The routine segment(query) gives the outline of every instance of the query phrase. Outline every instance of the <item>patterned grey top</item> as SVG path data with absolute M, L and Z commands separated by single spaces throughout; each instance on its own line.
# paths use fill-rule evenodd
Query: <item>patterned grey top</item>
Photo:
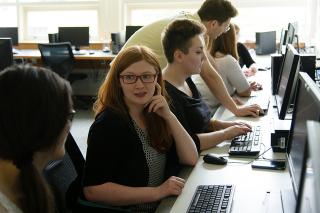
M 136 132 L 137 132 L 143 147 L 143 149 L 147 162 L 148 167 L 149 169 L 149 173 L 148 186 L 158 186 L 162 184 L 164 180 L 164 173 L 166 161 L 166 155 L 162 153 L 160 153 L 152 147 L 150 145 L 150 139 L 147 134 L 146 130 L 141 129 L 136 123 L 133 119 L 132 119 Z M 154 212 L 157 207 L 159 203 L 160 202 L 155 202 L 151 203 L 148 203 L 144 204 L 136 205 L 134 209 L 134 212 Z

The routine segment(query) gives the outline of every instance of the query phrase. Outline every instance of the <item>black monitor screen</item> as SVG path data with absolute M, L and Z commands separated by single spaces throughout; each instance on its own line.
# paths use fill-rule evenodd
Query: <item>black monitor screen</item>
M 286 55 L 285 53 L 283 64 L 282 62 L 281 73 L 279 79 L 278 90 L 276 96 L 277 107 L 279 115 L 279 119 L 285 119 L 286 114 L 294 97 L 294 95 L 299 66 L 298 67 L 299 61 L 299 55 L 295 49 L 290 43 L 288 46 L 287 44 Z
M 17 46 L 18 44 L 18 28 L 16 27 L 0 27 L 0 38 L 11 38 L 12 40 L 12 45 Z
M 59 38 L 59 42 L 69 42 L 78 49 L 81 46 L 89 46 L 89 27 L 59 27 L 58 30 Z
M 307 212 L 310 213 L 320 213 L 320 201 L 319 203 L 320 197 L 320 154 L 319 156 L 320 150 L 320 123 L 313 121 L 307 121 L 308 143 L 308 158 L 306 163 L 306 167 L 299 191 L 298 202 L 296 212 L 299 213 Z
M 125 41 L 126 41 L 138 30 L 143 26 L 126 26 Z
M 304 160 L 305 146 L 307 139 L 307 133 L 306 122 L 309 120 L 313 120 L 318 121 L 320 116 L 320 90 L 312 79 L 309 77 L 307 73 L 301 72 L 299 74 L 299 81 L 298 92 L 295 104 L 292 123 L 290 131 L 288 151 L 288 159 L 290 175 L 291 175 L 294 192 L 297 197 L 298 193 L 299 187 L 300 185 L 301 177 L 304 167 Z
M 12 46 L 12 42 L 10 38 L 0 38 L 0 57 L 1 55 L 0 64 L 0 71 L 13 64 L 13 59 Z
M 292 44 L 294 39 L 295 33 L 295 29 L 293 25 L 294 24 L 289 23 L 286 37 L 286 44 Z

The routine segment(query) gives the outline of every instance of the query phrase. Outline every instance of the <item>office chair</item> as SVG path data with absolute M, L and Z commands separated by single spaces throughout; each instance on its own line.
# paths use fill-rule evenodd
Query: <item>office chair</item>
M 55 199 L 56 207 L 57 212 L 62 213 L 69 213 L 73 211 L 71 207 L 76 201 L 77 193 L 81 193 L 75 190 L 73 191 L 70 190 L 70 186 L 76 182 L 80 182 L 81 177 L 84 164 L 84 159 L 71 133 L 70 132 L 66 141 L 65 146 L 66 153 L 62 160 L 50 162 L 44 171 L 44 175 L 51 188 Z M 80 190 L 80 187 L 77 189 Z
M 87 77 L 86 74 L 71 74 L 72 71 L 75 63 L 75 60 L 74 55 L 72 51 L 71 44 L 70 42 L 61 42 L 61 43 L 39 44 L 38 45 L 41 54 L 41 58 L 45 66 L 47 66 L 62 77 L 70 81 L 70 83 L 73 83 L 73 81 L 83 79 Z
M 13 63 L 13 57 L 12 46 L 12 42 L 10 38 L 0 38 L 0 57 L 1 55 L 0 64 L 0 71 L 1 71 L 7 67 L 12 65 Z
M 72 73 L 75 62 L 74 54 L 73 54 L 70 42 L 60 42 L 62 43 L 39 44 L 38 45 L 41 54 L 41 58 L 45 66 L 49 67 L 53 71 L 60 75 L 62 77 L 70 82 L 70 84 L 77 80 L 82 80 L 88 77 L 83 73 Z M 76 107 L 82 109 L 89 109 L 89 104 L 82 101 L 78 98 L 74 98 L 74 102 Z
M 66 153 L 62 160 L 56 161 L 49 163 L 44 172 L 44 176 L 49 184 L 54 196 L 56 205 L 56 209 L 58 213 L 68 213 L 75 212 L 79 213 L 86 212 L 98 213 L 121 212 L 129 212 L 115 207 L 109 206 L 91 202 L 85 200 L 82 190 L 82 177 L 85 161 L 85 160 L 80 150 L 71 133 L 70 132 L 66 140 L 65 147 Z

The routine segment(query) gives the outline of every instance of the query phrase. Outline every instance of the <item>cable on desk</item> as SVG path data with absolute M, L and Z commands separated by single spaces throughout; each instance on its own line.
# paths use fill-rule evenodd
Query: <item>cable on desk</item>
M 273 147 L 270 147 L 257 156 L 253 158 L 248 158 L 250 159 L 254 159 L 248 162 L 240 162 L 234 161 L 232 162 L 228 161 L 228 164 L 231 163 L 243 164 L 244 165 L 250 164 L 254 161 L 258 159 L 259 159 L 260 156 L 262 156 L 272 148 Z M 263 144 L 265 146 L 262 142 L 261 144 Z

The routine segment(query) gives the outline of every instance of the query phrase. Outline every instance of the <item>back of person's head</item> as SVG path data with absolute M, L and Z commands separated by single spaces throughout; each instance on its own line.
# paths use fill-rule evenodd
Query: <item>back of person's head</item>
M 233 24 L 234 26 L 236 35 L 239 34 L 240 30 L 239 26 L 237 24 Z
M 230 29 L 226 32 L 221 35 L 216 39 L 213 42 L 212 47 L 210 53 L 213 56 L 215 56 L 216 52 L 219 52 L 224 54 L 228 54 L 232 56 L 237 60 L 239 59 L 238 53 L 237 50 L 237 43 L 236 39 L 235 28 L 233 24 L 230 24 Z
M 189 48 L 192 44 L 191 39 L 194 37 L 205 33 L 206 29 L 202 24 L 196 21 L 187 19 L 177 19 L 173 21 L 163 30 L 162 35 L 162 44 L 165 56 L 166 56 L 168 63 L 172 63 L 174 60 L 174 52 L 177 50 L 181 50 L 184 54 L 188 54 Z
M 53 72 L 47 69 L 34 67 L 29 65 L 14 65 L 6 69 L 0 73 L 0 95 L 1 99 L 0 106 L 0 158 L 3 160 L 12 161 L 15 166 L 20 170 L 19 185 L 24 195 L 19 199 L 23 212 L 28 213 L 53 212 L 54 208 L 50 193 L 40 171 L 35 167 L 34 158 L 37 153 L 55 150 L 59 144 L 59 138 L 66 125 L 72 108 L 71 91 L 70 84 Z M 59 156 L 52 156 L 54 158 Z
M 202 22 L 203 21 L 207 21 L 216 20 L 221 24 L 231 18 L 235 17 L 238 13 L 237 10 L 232 4 L 229 0 L 206 0 L 202 5 L 198 11 L 198 14 Z
M 94 110 L 96 116 L 106 109 L 108 107 L 117 112 L 125 118 L 127 118 L 128 114 L 128 109 L 124 100 L 124 96 L 120 84 L 120 74 L 127 68 L 133 64 L 141 61 L 145 61 L 154 67 L 154 68 L 157 73 L 157 82 L 161 87 L 161 94 L 167 97 L 167 93 L 165 91 L 163 83 L 162 74 L 160 66 L 155 54 L 148 47 L 142 46 L 131 46 L 120 51 L 116 58 L 114 60 L 112 64 L 105 80 L 101 86 L 98 93 L 98 97 L 94 105 Z M 165 124 L 165 121 L 159 116 L 155 113 L 146 113 L 146 120 L 147 124 L 148 134 L 151 140 L 151 146 L 160 151 L 164 151 L 168 149 L 171 145 L 171 140 Z M 159 138 L 159 135 L 164 136 Z

